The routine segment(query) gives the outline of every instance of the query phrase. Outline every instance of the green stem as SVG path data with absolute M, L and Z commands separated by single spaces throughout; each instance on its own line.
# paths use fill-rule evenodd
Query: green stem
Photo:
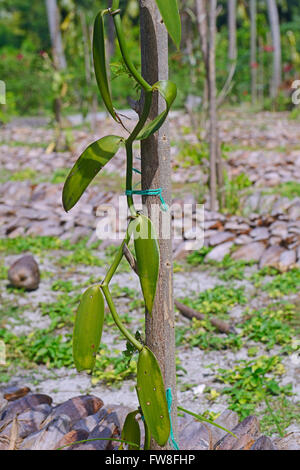
M 237 436 L 229 430 L 219 425 L 213 421 L 205 418 L 190 411 L 180 406 L 178 406 L 177 409 L 186 413 L 194 417 L 200 421 L 202 421 L 210 424 L 230 434 L 234 437 L 237 438 Z
M 129 71 L 135 79 L 142 87 L 146 91 L 152 91 L 152 86 L 147 83 L 141 75 L 136 69 L 131 60 L 126 46 L 126 41 L 123 30 L 121 21 L 120 12 L 115 12 L 117 13 L 112 12 L 117 36 L 122 56 L 127 67 Z
M 124 245 L 128 243 L 130 239 L 129 226 L 127 229 L 126 235 L 110 267 L 102 283 L 101 282 L 101 286 L 108 286 L 108 285 L 112 278 L 120 263 L 123 256 L 123 249 Z
M 126 190 L 132 190 L 132 178 L 133 156 L 133 143 L 135 139 L 144 126 L 146 122 L 150 112 L 152 101 L 152 91 L 145 91 L 145 98 L 143 110 L 139 120 L 136 126 L 128 138 L 125 143 L 126 149 L 127 164 L 126 175 Z M 130 212 L 133 217 L 136 217 L 137 214 L 135 209 L 132 195 L 127 196 L 127 201 Z
M 150 450 L 151 436 L 150 431 L 149 433 L 149 428 L 145 420 L 144 421 L 144 428 L 145 432 L 144 443 L 144 450 Z
M 115 10 L 119 8 L 119 4 L 120 0 L 113 0 L 112 5 L 112 10 Z
M 100 285 L 101 288 L 105 297 L 111 313 L 116 324 L 116 325 L 124 336 L 125 336 L 130 343 L 134 345 L 136 349 L 140 352 L 143 348 L 143 345 L 125 328 L 120 319 L 115 308 L 111 294 L 107 285 Z
M 280 436 L 282 437 L 284 436 L 284 432 L 282 430 L 280 426 L 279 421 L 277 417 L 273 411 L 271 407 L 267 397 L 265 393 L 265 397 L 264 397 L 267 408 L 275 423 L 275 425 L 277 429 Z

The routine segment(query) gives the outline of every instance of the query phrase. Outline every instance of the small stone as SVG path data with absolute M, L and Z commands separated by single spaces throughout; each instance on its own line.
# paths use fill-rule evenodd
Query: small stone
M 251 447 L 250 450 L 276 450 L 276 448 L 269 437 L 265 436 L 261 436 Z
M 28 394 L 31 391 L 29 387 L 20 387 L 22 388 L 16 387 L 10 387 L 6 389 L 4 389 L 4 398 L 8 401 L 13 401 L 19 398 L 21 398 Z
M 265 249 L 265 244 L 262 242 L 252 242 L 252 243 L 245 245 L 244 245 L 239 248 L 232 254 L 232 258 L 235 260 L 255 261 L 258 261 L 260 258 Z
M 0 419 L 3 420 L 11 419 L 15 416 L 29 409 L 36 409 L 39 405 L 44 404 L 51 405 L 53 399 L 47 395 L 41 394 L 28 394 L 24 397 L 16 400 L 8 404 L 2 411 Z
M 268 229 L 265 227 L 258 227 L 252 230 L 251 229 L 250 235 L 256 240 L 254 241 L 267 240 L 270 236 Z
M 10 268 L 8 272 L 8 278 L 11 284 L 16 287 L 23 288 L 27 290 L 35 290 L 38 288 L 40 280 L 40 274 L 38 265 L 32 255 L 25 255 L 17 260 Z
M 231 249 L 233 245 L 233 241 L 230 241 L 219 245 L 215 247 L 206 255 L 205 260 L 206 261 L 210 260 L 218 262 L 221 262 L 227 254 L 229 254 Z
M 232 431 L 238 438 L 238 439 L 230 434 L 226 434 L 220 441 L 218 441 L 214 447 L 215 450 L 248 450 L 255 442 L 258 438 L 260 434 L 260 428 L 258 419 L 254 416 L 249 416 L 236 426 Z
M 235 245 L 245 245 L 253 242 L 253 239 L 249 235 L 243 234 L 239 236 L 235 239 Z
M 231 430 L 237 426 L 239 421 L 238 414 L 231 410 L 224 410 L 221 414 L 215 421 L 216 424 L 218 424 L 226 429 Z M 210 431 L 211 437 L 211 448 L 213 448 L 217 442 L 221 440 L 227 433 L 227 432 L 217 427 L 210 424 L 206 424 L 207 429 Z
M 41 430 L 35 433 L 28 436 L 22 443 L 19 448 L 21 450 L 54 450 L 57 446 L 57 445 L 63 437 L 66 434 L 70 431 L 71 425 L 71 420 L 69 416 L 61 415 L 56 417 L 49 423 L 43 426 Z
M 119 435 L 119 431 L 117 427 L 113 422 L 109 422 L 108 423 L 106 419 L 101 422 L 97 424 L 95 428 L 88 435 L 88 439 L 108 439 L 117 438 L 117 435 Z M 79 444 L 72 446 L 72 450 L 110 450 L 112 446 L 112 441 L 106 440 L 97 440 L 99 441 L 90 442 Z
M 288 233 L 287 224 L 283 222 L 277 221 L 278 222 L 274 222 L 270 227 L 270 230 L 273 236 L 277 236 L 281 238 L 281 239 L 285 239 L 287 237 Z
M 278 264 L 278 268 L 281 272 L 285 272 L 290 269 L 294 267 L 296 262 L 296 251 L 294 250 L 286 250 L 281 253 Z
M 210 434 L 208 430 L 204 425 L 197 421 L 193 420 L 187 422 L 187 425 L 182 428 L 179 436 L 178 445 L 180 449 L 189 450 L 210 450 Z
M 278 264 L 280 257 L 280 256 L 284 250 L 281 246 L 275 245 L 272 246 L 266 249 L 261 258 L 259 263 L 259 267 L 260 269 L 266 266 L 277 268 L 278 268 Z
M 236 232 L 240 234 L 245 234 L 249 233 L 250 229 L 249 225 L 245 223 L 240 223 L 229 221 L 227 223 L 226 221 L 225 227 L 224 227 L 226 231 L 231 231 Z
M 52 412 L 48 417 L 45 423 L 46 424 L 53 420 L 56 416 L 64 415 L 69 417 L 71 421 L 71 426 L 81 419 L 94 414 L 98 412 L 99 409 L 103 407 L 103 401 L 99 398 L 95 396 L 91 395 L 82 396 L 74 397 L 59 405 L 54 408 Z
M 82 441 L 87 439 L 89 434 L 86 430 L 80 429 L 78 430 L 72 430 L 63 436 L 61 440 L 57 443 L 55 449 L 59 449 L 63 447 L 65 448 L 61 449 L 62 450 L 72 450 L 72 446 L 71 444 L 77 443 L 76 445 L 79 445 L 78 441 Z
M 37 410 L 28 410 L 22 413 L 17 416 L 18 430 L 18 438 L 24 439 L 31 434 L 35 433 L 39 430 L 41 425 L 45 419 L 48 413 L 42 409 L 41 410 L 35 409 Z M 11 420 L 7 421 L 7 425 L 4 430 L 0 434 L 0 438 L 5 436 L 9 437 L 11 433 L 12 425 Z
M 233 233 L 229 232 L 220 232 L 210 237 L 209 243 L 212 247 L 213 246 L 219 245 L 232 240 L 236 237 L 235 236 Z
M 297 432 L 293 432 L 289 433 L 282 438 L 278 438 L 273 441 L 274 444 L 278 450 L 300 450 L 300 433 L 299 431 Z

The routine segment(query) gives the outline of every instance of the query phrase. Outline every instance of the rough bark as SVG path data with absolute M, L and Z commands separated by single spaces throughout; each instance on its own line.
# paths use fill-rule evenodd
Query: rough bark
M 48 20 L 52 49 L 54 64 L 56 68 L 60 70 L 65 69 L 67 65 L 64 53 L 61 33 L 60 28 L 60 17 L 58 8 L 56 0 L 46 0 L 46 5 Z
M 216 69 L 215 64 L 216 30 L 216 16 L 217 0 L 211 0 L 209 4 L 209 30 L 208 37 L 209 35 L 208 52 L 208 79 L 209 101 L 210 132 L 210 140 L 209 144 L 210 150 L 210 209 L 214 212 L 217 208 L 217 171 L 218 149 L 218 140 L 217 117 L 216 94 Z
M 276 0 L 267 0 L 268 12 L 271 31 L 273 47 L 273 71 L 270 89 L 270 94 L 271 98 L 275 99 L 277 97 L 279 88 L 281 83 L 282 76 L 281 65 L 282 58 L 281 57 L 281 48 L 280 27 L 278 9 L 276 4 Z
M 174 434 L 177 435 L 177 407 L 176 384 L 175 347 L 175 338 L 173 286 L 172 241 L 170 237 L 163 238 L 161 221 L 157 227 L 160 250 L 160 270 L 156 296 L 151 318 L 148 314 L 146 320 L 146 343 L 156 356 L 160 365 L 164 379 L 166 388 L 171 387 L 173 399 L 171 416 Z M 151 84 L 168 78 L 168 36 L 157 7 L 153 0 L 140 0 L 141 42 L 142 64 L 142 73 L 145 79 Z M 149 189 L 163 188 L 163 196 L 167 204 L 171 204 L 171 170 L 168 120 L 154 136 L 141 143 L 142 190 Z M 163 100 L 155 95 L 150 115 L 152 119 L 165 108 Z M 161 205 L 159 197 L 144 197 L 143 203 L 146 205 L 149 216 L 153 215 L 153 207 Z M 152 448 L 159 448 L 153 441 Z M 169 211 L 168 227 L 171 224 Z
M 251 34 L 250 56 L 251 76 L 251 90 L 252 104 L 255 104 L 257 100 L 257 26 L 256 22 L 257 12 L 257 5 L 256 0 L 250 0 L 250 12 Z
M 201 50 L 206 72 L 206 78 L 204 87 L 203 106 L 204 110 L 206 110 L 208 106 L 208 72 L 207 74 L 208 66 L 208 29 L 207 6 L 207 0 L 196 0 L 196 6 L 197 24 L 199 36 L 200 38 Z
M 228 19 L 229 41 L 229 45 L 228 56 L 230 61 L 235 61 L 237 57 L 237 46 L 236 25 L 236 0 L 229 0 L 228 3 Z

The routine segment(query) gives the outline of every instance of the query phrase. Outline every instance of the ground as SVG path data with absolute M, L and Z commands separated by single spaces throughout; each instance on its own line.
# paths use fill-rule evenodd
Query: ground
M 250 113 L 229 110 L 223 113 L 220 125 L 224 160 L 227 170 L 225 211 L 213 214 L 207 210 L 207 148 L 197 138 L 187 115 L 179 111 L 171 115 L 171 150 L 173 170 L 173 199 L 205 204 L 205 246 L 199 251 L 185 251 L 190 240 L 186 233 L 174 243 L 174 288 L 175 298 L 205 314 L 205 320 L 187 320 L 176 310 L 177 371 L 178 375 L 178 401 L 181 406 L 212 417 L 229 407 L 237 411 L 241 418 L 253 413 L 261 417 L 262 431 L 275 436 L 299 425 L 300 363 L 299 356 L 300 214 L 300 125 L 283 113 Z M 102 398 L 105 404 L 112 403 L 135 407 L 137 403 L 134 387 L 135 356 L 127 365 L 122 352 L 127 348 L 108 314 L 93 377 L 77 373 L 73 365 L 71 337 L 75 311 L 81 294 L 85 288 L 103 277 L 117 248 L 110 243 L 100 242 L 95 233 L 97 208 L 108 203 L 117 204 L 119 195 L 124 192 L 124 153 L 120 152 L 97 178 L 75 209 L 65 215 L 61 202 L 62 185 L 68 171 L 84 147 L 98 137 L 120 131 L 108 118 L 99 120 L 95 136 L 83 125 L 70 127 L 65 131 L 71 150 L 55 152 L 50 148 L 55 131 L 39 122 L 16 122 L 0 130 L 0 254 L 0 337 L 6 346 L 6 364 L 0 367 L 1 389 L 16 384 L 29 385 L 32 390 L 50 394 L 57 403 L 79 394 L 91 392 Z M 143 305 L 138 279 L 124 259 L 117 274 L 112 280 L 112 289 L 118 312 L 130 330 L 143 332 Z M 8 286 L 7 269 L 22 253 L 32 253 L 40 266 L 41 280 L 38 290 L 26 292 Z M 235 257 L 236 250 L 254 243 L 263 251 L 252 261 Z M 213 316 L 224 320 L 234 328 L 230 334 L 221 333 L 208 322 Z M 280 247 L 274 262 L 264 261 L 265 252 L 272 246 Z M 216 257 L 209 255 L 217 248 L 224 253 Z

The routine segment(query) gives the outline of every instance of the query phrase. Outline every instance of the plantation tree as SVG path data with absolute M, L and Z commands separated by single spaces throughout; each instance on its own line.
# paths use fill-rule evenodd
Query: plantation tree
M 251 32 L 250 37 L 251 35 L 250 55 L 251 77 L 251 92 L 252 104 L 255 104 L 257 100 L 257 23 L 256 25 L 257 17 L 257 0 L 250 0 L 250 16 Z
M 236 24 L 236 9 L 237 5 L 236 4 L 236 0 L 228 0 L 228 21 L 229 43 L 229 47 L 228 56 L 230 61 L 235 61 L 237 57 L 237 45 Z
M 160 269 L 155 300 L 151 317 L 146 314 L 146 344 L 155 354 L 160 365 L 166 388 L 171 388 L 173 397 L 171 417 L 175 437 L 177 430 L 176 419 L 177 413 L 175 351 L 175 330 L 174 325 L 172 243 L 171 238 L 164 238 L 162 231 L 162 223 L 157 229 L 160 252 Z M 168 80 L 168 35 L 154 0 L 140 0 L 141 47 L 142 69 L 142 74 L 149 84 L 153 84 L 160 80 Z M 167 204 L 171 204 L 171 168 L 170 157 L 169 128 L 167 120 L 156 134 L 141 142 L 142 190 L 148 190 L 154 188 L 162 188 L 164 200 Z M 164 100 L 157 94 L 153 100 L 150 115 L 152 120 L 165 109 Z M 143 201 L 146 206 L 150 219 L 152 214 L 152 207 L 161 205 L 159 197 L 145 196 Z M 160 449 L 154 441 L 151 448 Z M 171 218 L 167 224 L 171 225 Z
M 217 208 L 217 176 L 218 154 L 218 137 L 217 114 L 216 78 L 216 66 L 215 62 L 216 40 L 216 16 L 217 0 L 210 0 L 209 5 L 209 31 L 208 35 L 209 39 L 208 46 L 208 80 L 209 102 L 210 132 L 210 209 L 214 212 Z
M 273 48 L 273 70 L 270 89 L 270 94 L 271 98 L 275 99 L 277 97 L 282 78 L 281 61 L 282 63 L 281 52 L 281 48 L 280 27 L 278 10 L 276 0 L 267 0 L 268 13 L 269 19 L 272 38 Z
M 204 62 L 206 74 L 205 72 L 205 84 L 203 100 L 203 106 L 205 110 L 208 105 L 208 38 L 208 30 L 207 11 L 207 7 L 208 3 L 207 0 L 196 0 L 196 10 L 197 24 L 201 47 L 202 57 Z
M 52 53 L 54 69 L 58 71 L 66 69 L 67 65 L 64 53 L 61 33 L 60 26 L 60 16 L 59 11 L 56 0 L 46 0 L 46 5 L 48 21 L 50 35 L 52 48 Z M 56 121 L 59 123 L 61 122 L 61 99 L 57 96 L 54 101 L 54 108 Z
M 223 205 L 223 196 L 222 192 L 223 182 L 223 173 L 221 157 L 220 145 L 218 128 L 217 107 L 218 105 L 216 83 L 216 28 L 217 0 L 208 1 L 206 0 L 196 0 L 196 10 L 198 30 L 201 43 L 201 48 L 205 69 L 206 84 L 208 104 L 209 124 L 210 171 L 209 183 L 210 187 L 210 210 L 217 210 L 217 204 L 218 198 L 220 207 Z M 206 91 L 204 91 L 204 96 L 206 95 Z

